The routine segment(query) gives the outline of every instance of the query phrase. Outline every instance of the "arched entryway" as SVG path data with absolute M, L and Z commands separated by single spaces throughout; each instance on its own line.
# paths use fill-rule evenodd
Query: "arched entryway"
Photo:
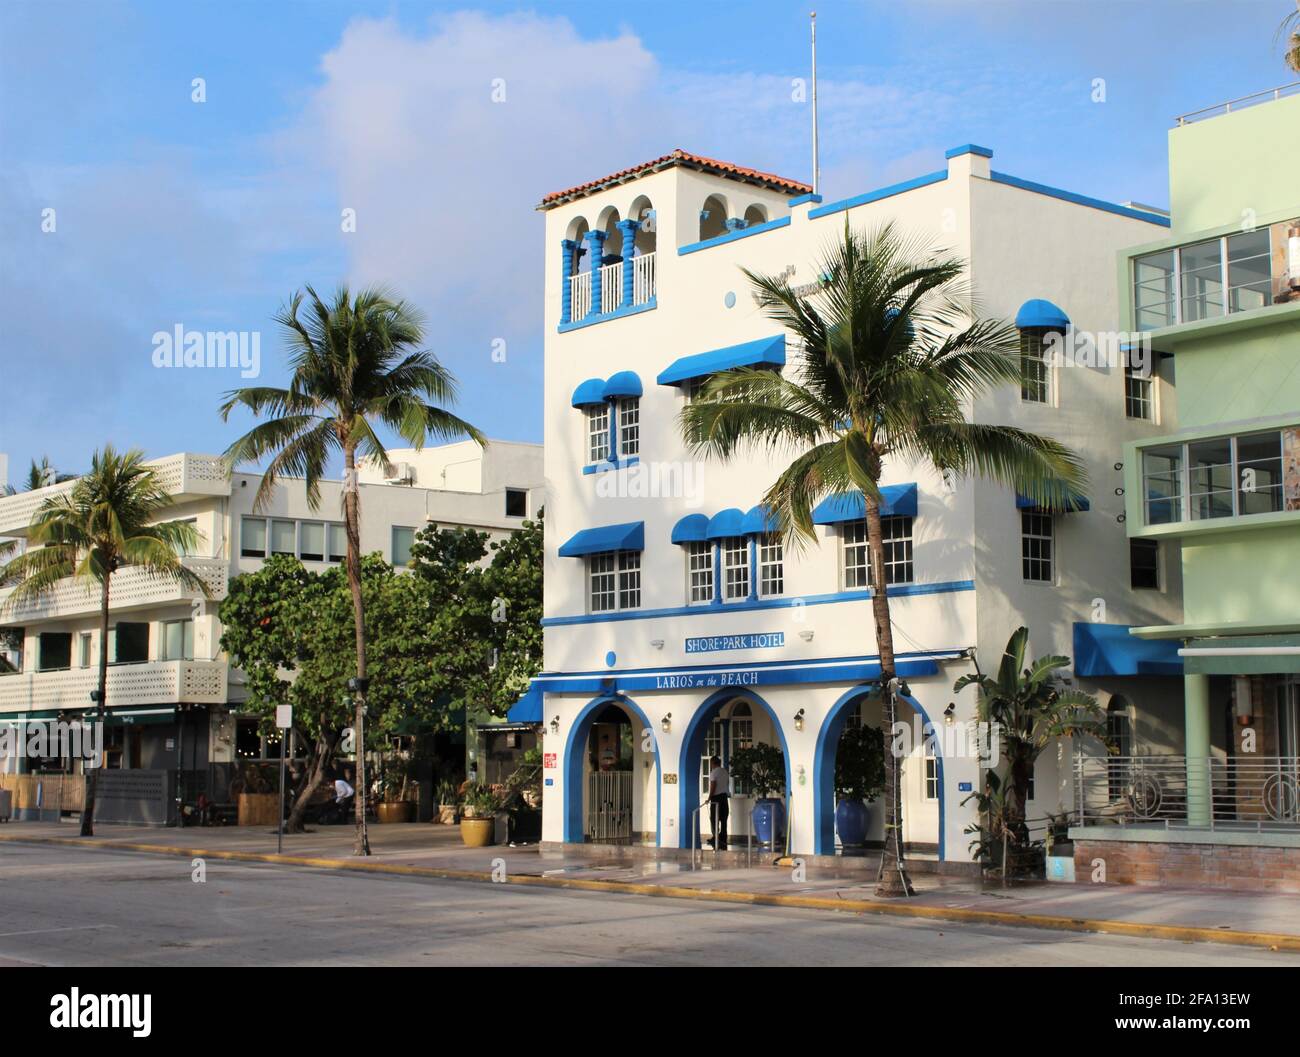
M 570 728 L 565 747 L 564 798 L 564 838 L 565 842 L 660 843 L 660 760 L 657 739 L 646 715 L 633 700 L 619 694 L 601 695 L 586 704 Z
M 847 725 L 856 722 L 880 725 L 881 705 L 876 686 L 863 684 L 848 691 L 837 700 L 828 713 L 818 733 L 814 761 L 814 853 L 820 855 L 836 855 L 835 810 L 835 752 Z M 938 738 L 927 745 L 924 739 L 914 737 L 910 752 L 903 760 L 901 769 L 904 840 L 910 844 L 935 844 L 940 861 L 944 858 L 944 796 L 943 761 Z M 914 731 L 923 730 L 930 724 L 929 716 L 916 698 L 899 694 L 896 717 Z M 875 811 L 883 810 L 879 800 Z
M 729 758 L 736 748 L 757 743 L 778 745 L 784 754 L 787 792 L 791 791 L 791 757 L 779 719 L 769 704 L 752 691 L 741 689 L 725 689 L 716 692 L 706 699 L 694 713 L 685 733 L 679 765 L 679 819 L 680 847 L 687 848 L 691 846 L 693 836 L 698 843 L 700 816 L 695 814 L 696 808 L 707 799 L 707 774 L 704 761 L 716 753 L 729 768 Z M 742 837 L 747 832 L 748 804 L 742 790 L 731 813 L 730 831 L 733 837 Z

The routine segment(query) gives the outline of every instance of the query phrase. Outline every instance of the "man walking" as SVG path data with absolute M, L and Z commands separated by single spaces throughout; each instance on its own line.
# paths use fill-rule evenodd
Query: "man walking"
M 729 774 L 723 766 L 720 757 L 715 755 L 710 758 L 711 770 L 709 776 L 709 796 L 711 825 L 713 836 L 713 847 L 715 851 L 727 851 L 727 829 L 729 813 Z

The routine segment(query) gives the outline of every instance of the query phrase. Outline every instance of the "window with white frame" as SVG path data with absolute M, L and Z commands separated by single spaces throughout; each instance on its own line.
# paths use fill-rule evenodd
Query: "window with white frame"
M 727 755 L 728 763 L 737 751 L 743 749 L 750 749 L 754 747 L 754 724 L 751 707 L 746 701 L 739 701 L 732 707 L 729 731 L 730 743 Z M 745 783 L 732 778 L 732 794 L 739 796 L 749 796 L 750 790 Z
M 913 547 L 913 518 L 905 515 L 892 515 L 881 518 L 882 542 L 887 584 L 912 583 L 914 578 Z M 843 549 L 844 586 L 846 590 L 863 589 L 871 586 L 873 581 L 869 556 L 866 519 L 843 523 L 841 530 Z
M 346 526 L 342 524 L 332 523 L 328 527 L 328 544 L 327 559 L 331 562 L 342 562 L 346 561 L 347 547 Z
M 762 598 L 782 595 L 784 590 L 783 565 L 783 543 L 780 534 L 769 533 L 759 537 L 757 544 L 759 593 Z
M 724 540 L 722 544 L 723 602 L 737 601 L 748 598 L 750 586 L 750 573 L 748 540 L 743 537 L 731 537 Z
M 405 568 L 411 562 L 411 553 L 415 539 L 416 531 L 413 527 L 393 526 L 391 533 L 391 543 L 392 565 L 398 568 Z
M 1201 439 L 1184 444 L 1153 447 L 1142 452 L 1143 490 L 1146 524 L 1150 525 L 1277 512 L 1284 508 L 1282 485 L 1282 432 L 1274 431 Z
M 708 797 L 710 788 L 711 759 L 714 755 L 722 759 L 723 747 L 723 720 L 719 717 L 713 720 L 705 737 L 703 751 L 700 762 L 700 780 L 701 802 Z
M 687 577 L 688 581 L 688 603 L 693 604 L 708 603 L 712 601 L 714 589 L 714 571 L 712 547 L 707 541 L 698 541 L 686 544 Z
M 299 528 L 299 555 L 302 561 L 322 562 L 325 558 L 326 534 L 326 525 L 321 522 L 302 521 Z
M 1144 369 L 1130 363 L 1126 363 L 1124 379 L 1125 383 L 1125 404 L 1126 418 L 1150 421 L 1155 421 L 1152 374 L 1149 367 Z
M 1025 581 L 1048 583 L 1053 582 L 1053 518 L 1051 514 L 1034 511 L 1022 511 L 1022 574 Z
M 619 553 L 619 609 L 632 609 L 639 608 L 641 604 L 641 553 L 637 551 L 624 551 Z
M 593 463 L 607 461 L 610 457 L 610 413 L 608 404 L 587 406 L 588 463 Z
M 78 666 L 82 668 L 89 668 L 91 665 L 92 651 L 92 633 L 88 632 L 81 632 L 78 637 Z
M 1039 328 L 1025 328 L 1020 331 L 1020 350 L 1022 377 L 1021 395 L 1022 401 L 1046 404 L 1052 404 L 1051 379 L 1051 368 L 1045 356 L 1045 338 L 1049 332 Z
M 925 758 L 925 800 L 937 800 L 939 796 L 939 775 L 937 757 L 928 754 Z
M 639 398 L 627 398 L 618 402 L 618 445 L 620 457 L 639 456 L 639 428 L 640 424 L 639 409 Z
M 162 660 L 192 660 L 194 653 L 194 623 L 192 619 L 184 619 L 163 622 L 161 630 L 160 652 Z
M 271 555 L 282 554 L 296 556 L 297 550 L 296 538 L 297 532 L 297 523 L 291 520 L 273 520 L 271 523 L 270 542 Z
M 1275 269 L 1270 246 L 1271 230 L 1279 225 L 1239 232 L 1133 258 L 1132 265 L 1134 320 L 1137 330 L 1149 330 L 1261 308 L 1271 303 L 1271 288 Z
M 267 521 L 262 518 L 243 517 L 241 523 L 241 556 L 245 557 L 264 558 L 267 552 Z
M 636 551 L 619 551 L 592 555 L 587 559 L 590 612 L 596 613 L 639 608 L 641 603 L 641 553 Z
M 870 569 L 867 524 L 865 518 L 843 523 L 840 532 L 843 550 L 843 575 L 845 590 L 864 589 L 869 586 Z

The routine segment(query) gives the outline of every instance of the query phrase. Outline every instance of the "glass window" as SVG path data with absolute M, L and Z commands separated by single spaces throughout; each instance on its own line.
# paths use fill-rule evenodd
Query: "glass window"
M 81 632 L 78 637 L 78 665 L 83 668 L 87 668 L 91 666 L 92 651 L 92 634 L 89 632 Z
M 324 560 L 326 527 L 322 522 L 300 522 L 300 556 L 302 560 L 319 562 Z
M 619 409 L 618 442 L 620 455 L 624 457 L 635 456 L 639 454 L 639 399 L 635 398 L 620 400 Z
M 241 556 L 246 557 L 264 558 L 266 554 L 267 538 L 267 524 L 265 519 L 259 518 L 243 517 L 241 524 Z
M 161 660 L 193 660 L 194 625 L 191 619 L 164 622 L 162 627 Z
M 1126 416 L 1131 419 L 1154 421 L 1153 384 L 1150 372 L 1126 363 L 1125 370 L 1125 406 Z
M 639 608 L 641 601 L 641 553 L 636 551 L 619 552 L 619 609 Z
M 328 561 L 333 562 L 342 562 L 346 560 L 347 549 L 346 528 L 343 524 L 332 523 L 328 527 Z
M 1035 327 L 1020 331 L 1022 383 L 1021 399 L 1026 402 L 1051 403 L 1051 390 L 1050 386 L 1051 370 L 1044 356 L 1044 341 L 1046 332 Z
M 706 540 L 687 544 L 688 603 L 692 604 L 707 603 L 712 601 L 714 591 L 712 546 Z
M 1271 257 L 1269 228 L 1227 237 L 1228 263 L 1228 312 L 1237 312 L 1260 308 L 1271 302 Z
M 784 589 L 783 572 L 783 540 L 778 534 L 767 534 L 759 538 L 757 547 L 758 557 L 759 592 L 762 597 L 778 596 L 782 594 Z
M 296 521 L 274 520 L 271 524 L 271 554 L 281 554 L 296 555 Z
M 528 511 L 528 490 L 508 488 L 505 491 L 505 517 L 526 518 Z
M 616 553 L 609 553 L 593 555 L 588 559 L 590 611 L 594 613 L 615 610 L 617 602 L 616 581 L 616 568 L 617 562 Z
M 411 559 L 411 549 L 413 545 L 415 536 L 415 529 L 409 527 L 393 526 L 391 543 L 392 547 L 392 564 L 399 568 L 407 566 Z
M 914 582 L 913 552 L 913 520 L 910 516 L 892 515 L 882 518 L 882 546 L 885 564 L 887 584 Z M 847 590 L 872 586 L 873 579 L 869 558 L 866 519 L 861 519 L 843 524 L 845 584 Z
M 937 761 L 935 756 L 926 756 L 925 761 L 925 800 L 937 800 L 939 796 L 939 779 Z
M 1217 438 L 1190 443 L 1187 447 L 1189 515 L 1194 520 L 1233 516 L 1233 496 L 1234 490 L 1230 438 Z
M 1281 433 L 1276 431 L 1236 437 L 1237 477 L 1239 500 L 1239 513 L 1244 515 L 1279 511 L 1283 509 Z
M 1136 329 L 1142 331 L 1173 325 L 1175 321 L 1174 250 L 1167 250 L 1133 259 L 1135 323 Z
M 588 463 L 607 461 L 610 456 L 609 417 L 609 408 L 607 404 L 602 404 L 587 407 Z
M 1223 261 L 1221 240 L 1216 239 L 1183 247 L 1179 250 L 1181 290 L 1181 322 L 1190 322 L 1223 315 Z
M 841 530 L 844 552 L 843 560 L 844 576 L 844 586 L 846 590 L 861 589 L 869 587 L 870 577 L 866 519 L 842 523 Z
M 1049 583 L 1053 582 L 1053 520 L 1051 515 L 1037 512 L 1023 511 L 1022 516 L 1022 574 L 1025 581 Z
M 1182 520 L 1182 446 L 1165 447 L 1148 449 L 1143 452 L 1143 493 L 1147 525 L 1176 523 Z
M 71 667 L 72 634 L 51 632 L 38 634 L 38 648 L 37 671 L 45 671 L 67 669 Z
M 723 569 L 723 602 L 736 601 L 748 598 L 750 579 L 748 540 L 743 537 L 733 537 L 725 540 L 722 545 Z
M 149 632 L 149 624 L 142 622 L 120 622 L 110 630 L 110 664 L 142 663 L 148 660 Z
M 1130 561 L 1131 589 L 1159 589 L 1158 550 L 1158 542 L 1153 540 L 1139 539 L 1131 539 L 1130 544 Z

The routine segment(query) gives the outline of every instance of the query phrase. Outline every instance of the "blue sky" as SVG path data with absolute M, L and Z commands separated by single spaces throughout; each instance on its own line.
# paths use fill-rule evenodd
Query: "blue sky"
M 532 208 L 544 194 L 680 147 L 806 180 L 809 167 L 809 111 L 791 100 L 791 78 L 807 75 L 807 2 L 594 2 L 528 5 L 333 2 L 112 3 L 9 0 L 0 9 L 0 352 L 0 442 L 14 480 L 43 452 L 62 470 L 81 470 L 104 441 L 160 453 L 223 450 L 248 421 L 221 423 L 215 411 L 222 391 L 244 383 L 233 371 L 155 369 L 152 334 L 175 329 L 261 331 L 263 384 L 283 381 L 281 348 L 271 316 L 296 287 L 383 281 L 416 304 L 429 320 L 429 345 L 461 380 L 460 412 L 495 438 L 541 440 L 542 217 Z M 1167 205 L 1166 136 L 1173 115 L 1292 80 L 1273 36 L 1290 0 L 896 0 L 817 3 L 824 193 L 845 196 L 941 167 L 943 149 L 970 141 L 993 147 L 997 169 L 1098 197 Z M 356 232 L 340 231 L 342 209 L 356 210 Z M 505 79 L 506 102 L 491 103 L 493 79 Z M 204 78 L 207 101 L 192 102 L 192 79 Z M 1105 79 L 1105 102 L 1093 101 L 1093 79 Z M 492 362 L 495 340 L 506 341 L 506 362 Z M 56 230 L 40 230 L 50 208 Z

